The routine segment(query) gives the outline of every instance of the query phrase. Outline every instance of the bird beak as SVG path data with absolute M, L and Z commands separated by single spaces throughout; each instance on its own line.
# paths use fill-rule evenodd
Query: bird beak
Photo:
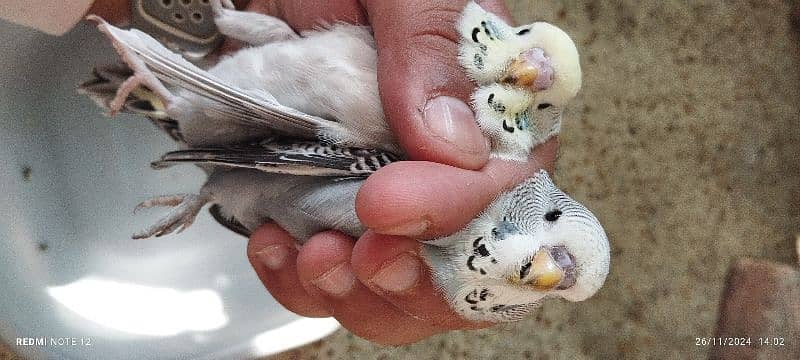
M 511 61 L 501 77 L 500 82 L 505 84 L 528 89 L 535 91 L 540 91 L 548 89 L 553 84 L 553 70 L 551 60 L 544 55 L 544 51 L 540 48 L 533 48 L 522 53 Z
M 558 265 L 551 255 L 549 249 L 543 247 L 535 254 L 531 263 L 531 276 L 532 280 L 530 283 L 533 288 L 540 291 L 544 291 L 554 289 L 560 282 L 565 273 Z

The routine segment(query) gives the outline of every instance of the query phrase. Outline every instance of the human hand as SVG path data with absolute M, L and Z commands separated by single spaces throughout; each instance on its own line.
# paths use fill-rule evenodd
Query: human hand
M 454 25 L 466 1 L 397 1 L 343 0 L 337 1 L 293 0 L 265 2 L 254 0 L 246 8 L 282 18 L 298 31 L 310 29 L 322 22 L 344 21 L 372 25 L 375 34 L 379 57 L 378 80 L 387 119 L 405 150 L 414 161 L 392 164 L 377 172 L 366 181 L 357 198 L 357 212 L 362 222 L 372 230 L 356 241 L 333 231 L 317 234 L 298 250 L 289 234 L 274 225 L 266 225 L 254 233 L 248 247 L 249 258 L 259 277 L 273 296 L 290 310 L 305 316 L 333 316 L 355 335 L 383 344 L 401 344 L 413 342 L 443 331 L 488 326 L 468 322 L 460 318 L 438 294 L 419 255 L 420 243 L 405 236 L 427 239 L 455 232 L 468 223 L 498 195 L 542 167 L 552 170 L 557 144 L 554 139 L 536 148 L 530 161 L 524 165 L 489 158 L 488 144 L 477 126 L 467 101 L 474 87 L 462 70 L 456 59 L 458 36 Z M 508 18 L 506 9 L 501 1 L 482 1 L 482 6 Z
M 501 192 L 511 187 L 540 167 L 552 170 L 557 144 L 554 139 L 536 149 L 532 160 L 526 166 L 497 160 L 489 161 L 488 146 L 467 103 L 474 86 L 466 77 L 456 59 L 458 35 L 454 25 L 466 1 L 360 1 L 355 0 L 321 1 L 317 0 L 271 1 L 252 0 L 246 8 L 280 17 L 298 30 L 308 30 L 322 23 L 344 21 L 373 25 L 379 54 L 379 84 L 387 119 L 395 131 L 401 144 L 412 159 L 428 162 L 402 162 L 386 167 L 367 180 L 357 199 L 357 211 L 363 223 L 373 229 L 356 241 L 336 232 L 324 232 L 313 237 L 298 250 L 292 237 L 274 225 L 267 225 L 255 232 L 248 247 L 249 258 L 259 276 L 273 296 L 290 310 L 306 316 L 334 316 L 347 328 L 357 335 L 384 344 L 410 343 L 446 330 L 475 328 L 489 325 L 470 323 L 460 318 L 439 295 L 419 254 L 420 242 L 406 237 L 432 238 L 454 232 L 470 221 Z M 482 6 L 508 18 L 507 12 L 500 1 L 482 1 Z

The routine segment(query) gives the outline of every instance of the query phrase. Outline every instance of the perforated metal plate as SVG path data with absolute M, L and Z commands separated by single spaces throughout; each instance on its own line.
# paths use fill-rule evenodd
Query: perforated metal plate
M 217 47 L 223 39 L 214 23 L 212 10 L 208 0 L 131 0 L 132 26 L 150 34 L 174 50 L 183 52 L 185 56 L 193 60 L 199 60 Z

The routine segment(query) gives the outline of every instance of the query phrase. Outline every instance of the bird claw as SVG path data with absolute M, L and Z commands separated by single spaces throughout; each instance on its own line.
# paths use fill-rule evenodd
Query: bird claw
M 204 205 L 208 203 L 210 199 L 207 195 L 199 194 L 180 194 L 176 195 L 161 196 L 147 200 L 139 204 L 134 210 L 135 213 L 142 209 L 156 207 L 160 206 L 172 208 L 167 215 L 163 217 L 156 223 L 144 230 L 133 234 L 133 239 L 142 239 L 154 236 L 158 237 L 175 232 L 180 233 L 193 224 L 196 217 Z
M 109 104 L 109 115 L 113 116 L 123 109 L 131 92 L 143 84 L 142 79 L 138 74 L 134 74 L 125 80 L 119 87 L 114 97 Z
M 126 43 L 115 36 L 112 30 L 113 27 L 107 23 L 101 18 L 91 14 L 87 19 L 94 21 L 98 24 L 98 29 L 108 37 L 120 58 L 134 73 L 121 84 L 117 90 L 116 94 L 109 104 L 109 112 L 112 116 L 123 109 L 130 93 L 140 86 L 145 86 L 157 95 L 165 105 L 169 104 L 172 98 L 172 94 L 166 88 L 162 83 L 150 70 L 144 62 L 130 49 Z

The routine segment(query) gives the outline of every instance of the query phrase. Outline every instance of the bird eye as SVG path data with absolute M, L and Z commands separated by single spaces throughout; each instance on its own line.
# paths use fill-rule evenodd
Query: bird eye
M 547 212 L 545 215 L 545 220 L 549 221 L 550 222 L 556 221 L 562 214 L 563 213 L 559 210 L 554 210 Z
M 529 262 L 528 263 L 522 266 L 520 270 L 519 277 L 520 280 L 524 279 L 529 273 L 531 268 L 532 264 L 533 263 Z
M 546 109 L 552 107 L 552 104 L 548 103 L 542 103 L 537 106 L 537 109 L 541 110 Z

